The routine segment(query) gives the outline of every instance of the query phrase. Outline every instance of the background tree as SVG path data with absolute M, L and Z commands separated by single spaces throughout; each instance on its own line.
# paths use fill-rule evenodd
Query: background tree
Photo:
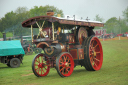
M 34 6 L 34 8 L 30 9 L 30 17 L 39 16 L 46 15 L 47 11 L 49 10 L 53 10 L 54 12 L 54 16 L 58 16 L 56 15 L 58 14 L 62 15 L 60 16 L 63 17 L 63 11 L 58 9 L 59 8 L 57 8 L 53 6 L 45 5 L 47 6 L 43 6 L 37 7 L 39 6 Z
M 128 6 L 123 12 L 123 16 L 126 21 L 128 22 Z
M 104 19 L 99 16 L 99 14 L 97 14 L 94 19 L 94 21 L 98 21 L 103 23 Z M 95 27 L 95 29 L 101 29 L 101 27 Z
M 103 21 L 105 20 L 98 15 L 100 14 L 97 14 L 94 19 L 96 21 L 104 22 Z
M 106 21 L 104 28 L 106 29 L 107 33 L 111 33 L 112 32 L 117 34 L 118 32 L 119 34 L 119 22 L 116 17 L 114 17 L 110 18 L 110 19 Z
M 29 10 L 28 11 L 27 7 L 18 7 L 15 11 L 7 12 L 9 13 L 5 14 L 5 17 L 1 18 L 0 21 L 0 30 L 1 34 L 3 32 L 10 32 L 16 36 L 25 35 L 23 36 L 27 35 L 30 35 L 31 33 L 30 29 L 29 28 L 27 29 L 22 27 L 21 23 L 25 20 L 32 17 L 46 15 L 46 12 L 49 10 L 53 10 L 56 17 L 58 13 L 59 14 L 63 17 L 63 11 L 58 9 L 59 8 L 57 8 L 53 6 L 45 5 L 47 6 L 43 6 L 37 7 L 39 6 L 33 6 L 35 7 Z M 35 28 L 34 30 L 36 31 Z

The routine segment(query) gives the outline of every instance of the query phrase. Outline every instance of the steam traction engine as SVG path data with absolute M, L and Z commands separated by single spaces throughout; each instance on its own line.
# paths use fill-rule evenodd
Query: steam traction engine
M 25 27 L 31 28 L 32 41 L 38 48 L 42 48 L 44 51 L 44 53 L 40 53 L 35 56 L 32 63 L 32 69 L 34 74 L 38 77 L 46 76 L 49 72 L 51 67 L 52 68 L 56 68 L 56 69 L 58 73 L 61 77 L 67 77 L 71 75 L 73 71 L 75 66 L 79 65 L 83 66 L 89 71 L 93 71 L 100 70 L 103 60 L 103 53 L 101 44 L 98 38 L 96 37 L 95 36 L 95 32 L 94 34 L 93 30 L 95 26 L 103 27 L 104 25 L 103 23 L 95 21 L 95 22 L 84 20 L 76 20 L 69 18 L 66 19 L 64 18 L 49 16 L 50 15 L 46 16 L 39 16 L 28 19 L 26 21 L 22 22 L 22 26 Z M 33 35 L 33 28 L 39 28 L 39 34 L 37 35 Z

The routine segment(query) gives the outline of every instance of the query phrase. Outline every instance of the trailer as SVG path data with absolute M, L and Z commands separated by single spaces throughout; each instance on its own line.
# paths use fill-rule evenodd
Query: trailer
M 0 41 L 0 62 L 7 65 L 9 67 L 10 67 L 14 68 L 19 67 L 22 62 L 24 55 L 25 54 L 23 49 L 19 40 L 14 40 L 12 41 Z
M 93 30 L 95 26 L 103 27 L 105 25 L 102 23 L 97 21 L 83 20 L 78 20 L 74 18 L 64 18 L 51 16 L 55 13 L 51 12 L 47 12 L 47 16 L 38 16 L 30 18 L 22 22 L 22 26 L 27 28 L 31 28 L 31 31 L 32 43 L 36 44 L 37 47 L 42 49 L 44 52 L 45 53 L 40 53 L 35 56 L 32 62 L 32 70 L 34 74 L 38 77 L 42 77 L 47 75 L 49 73 L 50 69 L 51 68 L 55 68 L 60 76 L 63 77 L 67 77 L 71 75 L 74 69 L 77 65 L 80 65 L 86 68 L 86 70 L 91 71 L 96 71 L 101 69 L 103 61 L 103 53 L 102 46 L 98 38 L 94 36 L 96 35 L 95 34 Z M 35 28 L 39 29 L 39 34 L 37 35 L 33 35 L 33 28 Z

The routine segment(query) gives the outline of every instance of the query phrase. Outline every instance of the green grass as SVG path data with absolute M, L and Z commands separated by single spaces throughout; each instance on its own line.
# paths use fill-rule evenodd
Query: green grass
M 31 65 L 32 63 L 33 57 L 34 59 L 35 54 L 27 56 L 26 55 L 24 56 L 23 65 L 21 64 L 19 68 L 10 68 L 8 67 L 4 64 L 0 63 L 0 85 L 79 85 L 77 84 L 82 85 L 127 85 L 128 83 L 128 40 L 116 40 L 114 41 L 102 41 L 103 53 L 104 57 L 103 58 L 103 63 L 102 68 L 98 71 L 86 71 L 84 67 L 78 66 L 75 68 L 71 76 L 69 77 L 62 78 L 58 75 L 56 70 L 53 68 L 51 68 L 49 73 L 47 76 L 38 78 L 33 74 Z

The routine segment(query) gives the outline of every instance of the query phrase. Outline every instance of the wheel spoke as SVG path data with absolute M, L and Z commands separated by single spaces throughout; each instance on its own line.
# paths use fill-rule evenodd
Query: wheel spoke
M 62 65 L 59 65 L 59 67 L 62 67 Z
M 59 62 L 62 64 L 63 64 L 63 62 Z
M 95 53 L 101 53 L 99 52 L 101 51 L 97 52 Z
M 93 58 L 97 61 L 101 61 L 99 59 L 95 58 Z
M 42 63 L 44 61 L 42 55 L 41 57 Z
M 43 74 L 44 73 L 45 73 L 43 69 L 42 67 Z
M 38 62 L 39 64 L 39 62 L 36 58 L 36 62 Z
M 64 62 L 66 62 L 66 60 L 65 56 L 63 56 L 64 58 Z
M 44 68 L 46 70 L 47 70 L 45 66 Z
M 68 59 L 68 63 L 70 60 L 71 59 Z
M 60 68 L 60 72 L 65 68 L 64 66 L 61 70 Z
M 67 66 L 69 67 L 65 67 L 69 69 L 70 67 L 71 69 L 71 66 Z
M 60 61 L 63 62 L 62 58 L 60 58 Z
M 91 56 L 90 61 L 91 59 L 91 63 L 93 63 L 93 58 Z
M 64 68 L 62 71 L 62 74 L 64 74 Z
M 38 74 L 39 72 L 40 67 L 38 70 Z
M 66 60 L 67 60 L 67 55 L 65 59 Z M 67 61 L 65 61 L 65 62 L 66 62 Z
M 42 74 L 42 69 L 44 68 L 41 68 L 41 76 Z
M 94 65 L 97 67 L 96 63 L 94 61 Z
M 97 43 L 94 48 L 95 48 L 99 45 Z
M 90 50 L 94 49 L 93 48 L 92 44 L 91 46 L 90 44 Z
M 66 68 L 67 73 L 70 71 L 68 69 L 70 68 Z
M 34 70 L 38 70 L 40 68 L 38 67 Z
M 37 66 L 39 65 L 35 64 L 33 65 Z
M 40 59 L 38 58 L 39 63 L 40 63 Z

